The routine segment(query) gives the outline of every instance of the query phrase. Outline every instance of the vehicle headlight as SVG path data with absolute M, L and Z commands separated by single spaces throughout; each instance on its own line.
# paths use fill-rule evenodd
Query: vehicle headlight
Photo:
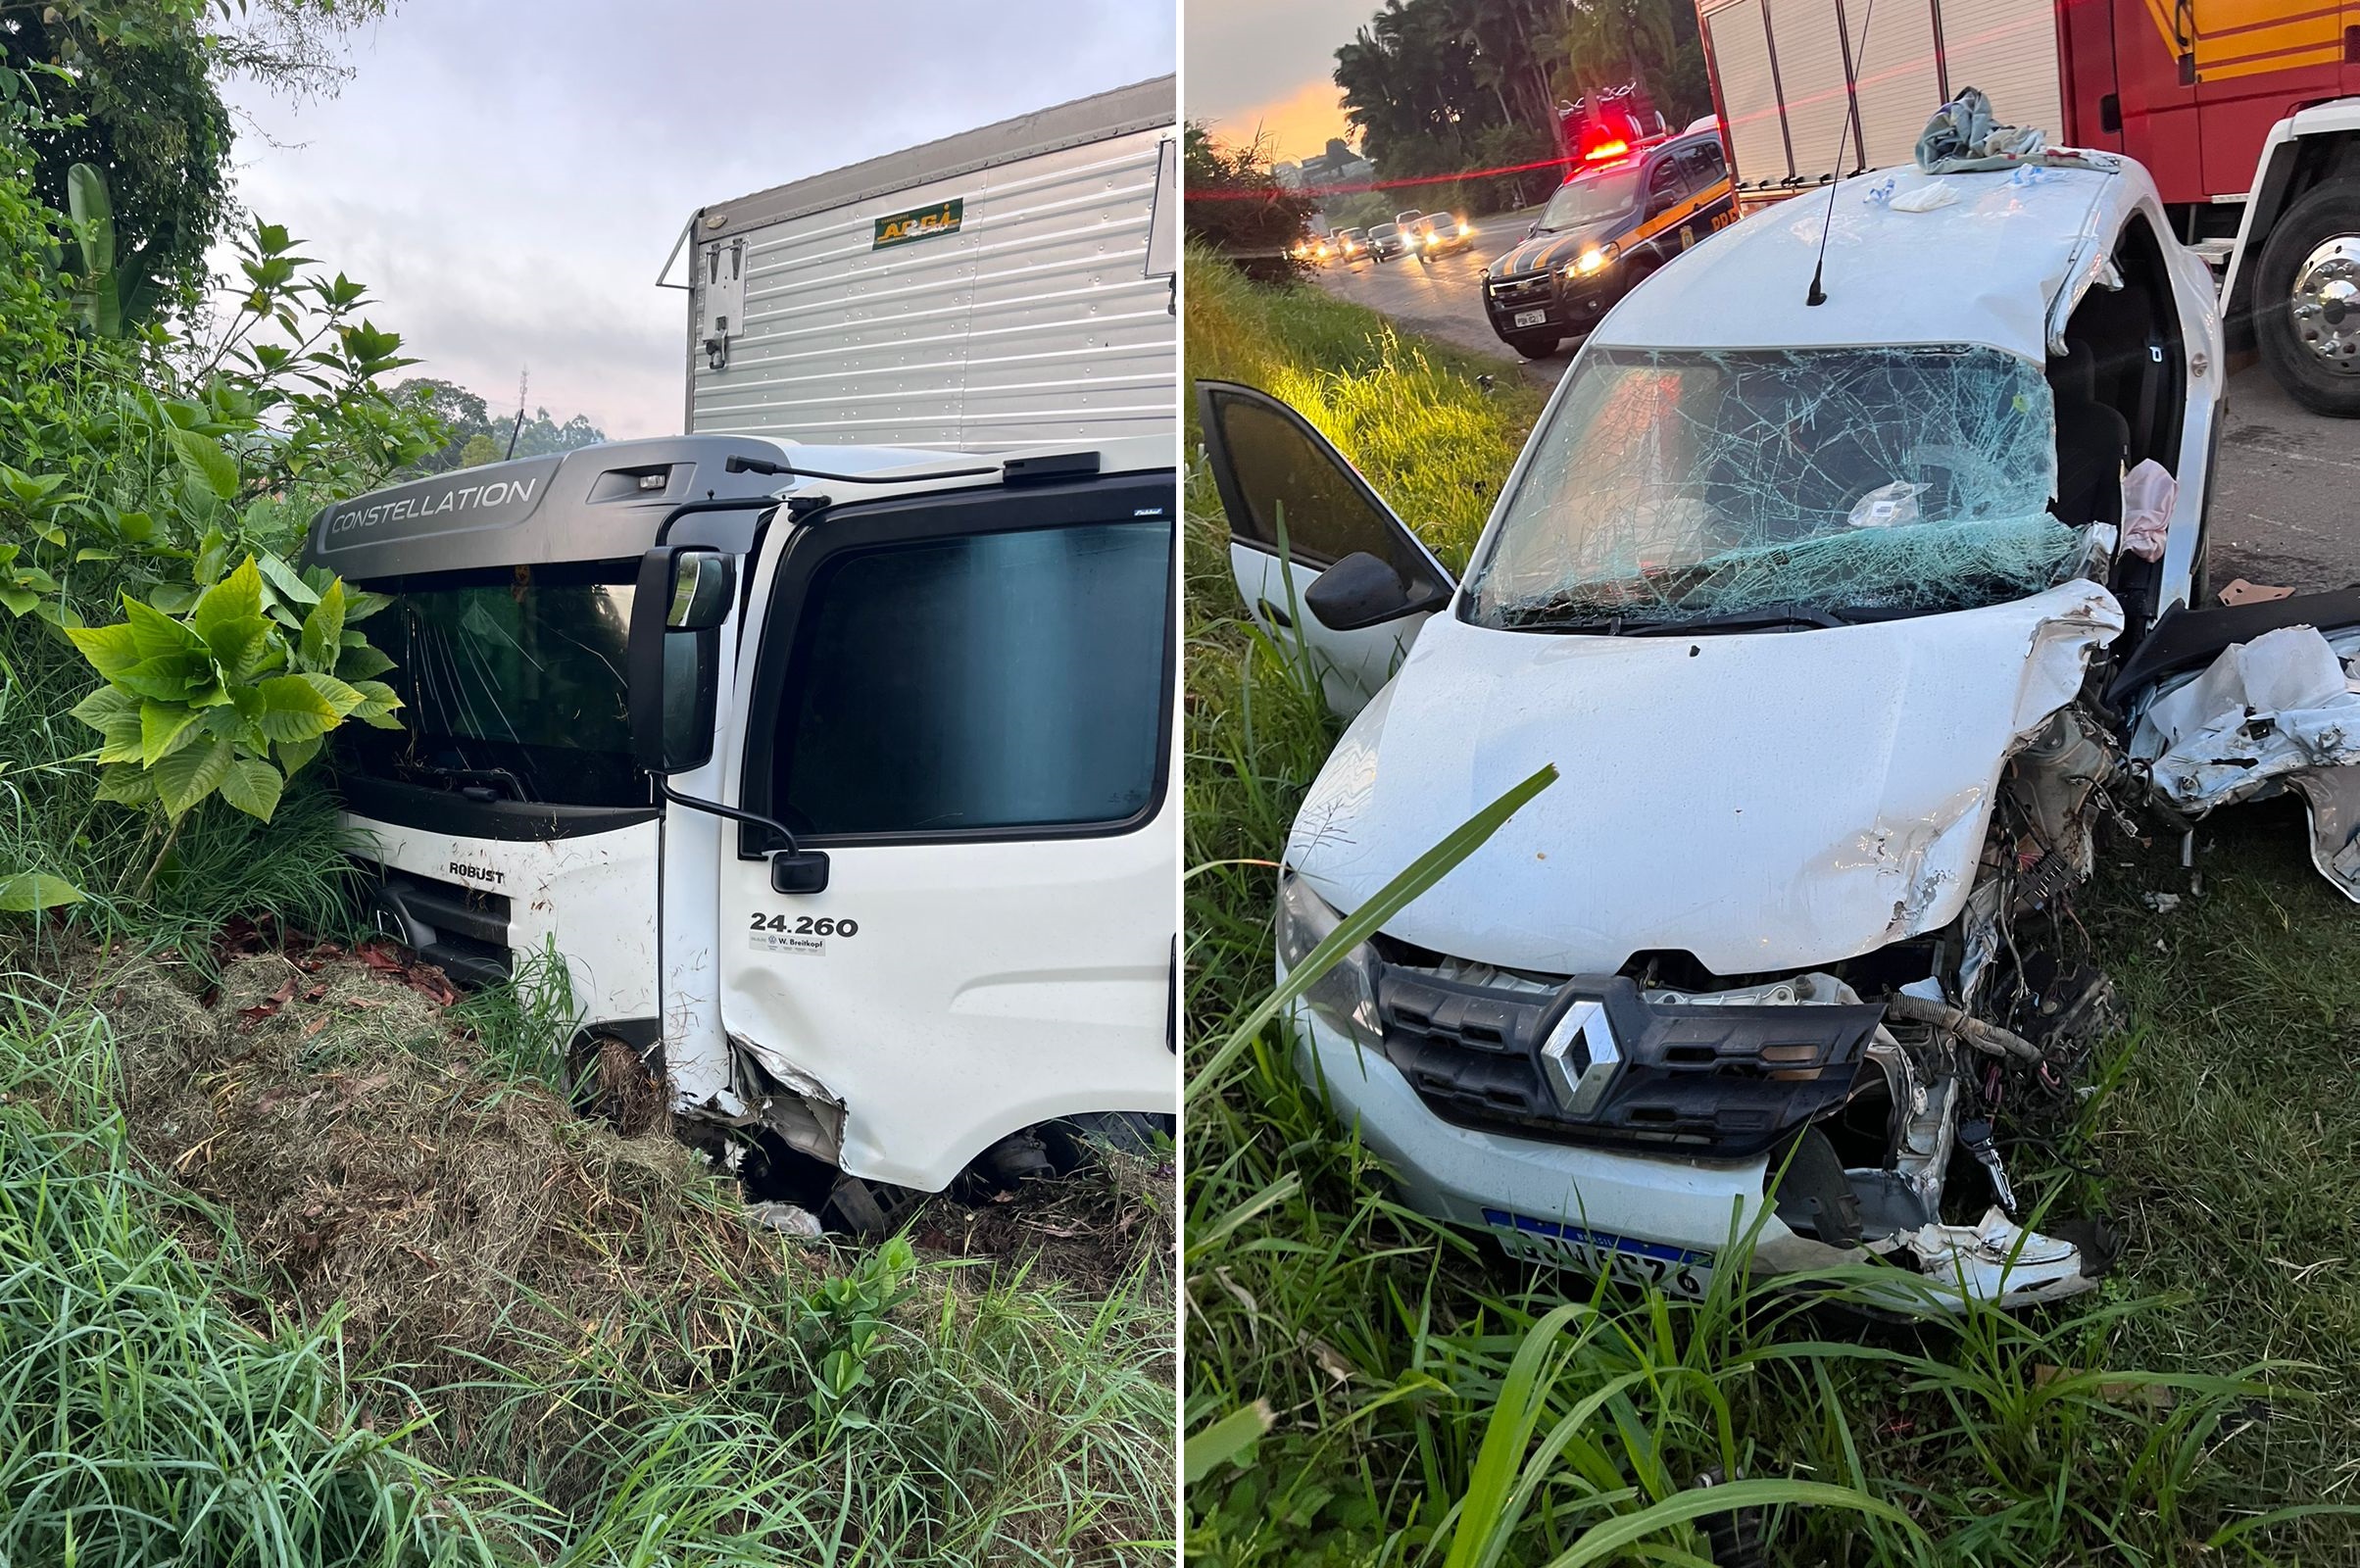
M 1382 1029 L 1375 998 L 1376 954 L 1365 942 L 1345 953 L 1303 995 L 1301 1001 L 1324 1023 L 1367 1049 L 1381 1048 Z M 1292 871 L 1282 871 L 1277 919 L 1277 948 L 1281 973 L 1291 973 L 1341 923 L 1343 916 Z
M 1585 276 L 1593 274 L 1614 262 L 1618 255 L 1618 246 L 1611 241 L 1602 246 L 1586 249 L 1568 266 L 1567 270 L 1575 275 Z

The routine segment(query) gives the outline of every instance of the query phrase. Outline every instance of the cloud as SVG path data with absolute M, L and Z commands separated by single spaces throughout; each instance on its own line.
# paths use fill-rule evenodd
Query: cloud
M 1257 118 L 1276 123 L 1281 110 L 1303 106 L 1325 93 L 1330 128 L 1316 128 L 1307 117 L 1300 118 L 1303 145 L 1282 140 L 1280 156 L 1297 158 L 1318 151 L 1328 135 L 1343 134 L 1342 114 L 1333 108 L 1334 55 L 1380 9 L 1374 0 L 1186 0 L 1187 114 L 1191 120 L 1216 122 L 1234 139 L 1249 136 Z
M 1204 121 L 1214 134 L 1228 141 L 1243 143 L 1259 134 L 1268 139 L 1275 159 L 1297 161 L 1321 153 L 1328 138 L 1353 139 L 1352 128 L 1345 118 L 1339 91 L 1332 80 L 1307 82 L 1288 97 L 1249 107 L 1221 119 Z
M 654 6 L 632 0 L 410 0 L 349 39 L 353 77 L 335 97 L 293 104 L 246 83 L 228 93 L 243 122 L 234 176 L 243 203 L 306 240 L 305 253 L 369 284 L 378 302 L 369 315 L 425 362 L 409 372 L 455 379 L 499 408 L 513 403 L 518 370 L 530 368 L 530 401 L 562 418 L 582 412 L 615 437 L 668 433 L 681 427 L 687 357 L 684 293 L 655 287 L 657 270 L 695 208 L 1172 70 L 1177 47 L 1171 0 L 907 0 L 893 7 L 784 5 L 755 0 Z

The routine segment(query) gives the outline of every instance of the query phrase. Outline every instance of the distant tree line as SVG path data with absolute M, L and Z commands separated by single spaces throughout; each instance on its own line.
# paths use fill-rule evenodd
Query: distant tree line
M 406 470 L 413 478 L 505 460 L 509 454 L 512 430 L 516 435 L 514 457 L 520 459 L 568 451 L 609 439 L 586 416 L 577 415 L 561 424 L 554 420 L 547 408 L 541 408 L 517 429 L 515 412 L 494 412 L 484 398 L 445 379 L 412 376 L 392 388 L 393 399 L 426 409 L 451 431 L 445 445 Z
M 1338 51 L 1334 77 L 1364 154 L 1389 180 L 1504 169 L 1519 172 L 1401 187 L 1394 194 L 1351 204 L 1347 218 L 1369 221 L 1381 208 L 1499 210 L 1536 202 L 1563 176 L 1560 168 L 1526 169 L 1560 157 L 1558 111 L 1567 104 L 1627 85 L 1637 84 L 1675 128 L 1711 111 L 1709 88 L 1693 0 L 1391 0 Z
M 1518 167 L 1560 157 L 1559 106 L 1630 83 L 1642 87 L 1674 129 L 1712 111 L 1694 0 L 1389 0 L 1338 52 L 1334 77 L 1363 151 L 1386 180 Z M 1560 169 L 1543 170 L 1401 188 L 1397 206 L 1424 209 L 1509 209 L 1538 200 L 1563 176 Z

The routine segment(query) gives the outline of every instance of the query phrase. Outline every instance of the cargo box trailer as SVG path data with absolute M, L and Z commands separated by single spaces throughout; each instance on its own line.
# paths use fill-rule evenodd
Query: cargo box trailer
M 688 270 L 686 431 L 693 434 L 746 434 L 801 442 L 997 452 L 1175 433 L 1176 392 L 1175 272 L 1179 199 L 1175 79 L 1165 75 L 699 209 L 664 266 L 667 278 L 685 250 Z

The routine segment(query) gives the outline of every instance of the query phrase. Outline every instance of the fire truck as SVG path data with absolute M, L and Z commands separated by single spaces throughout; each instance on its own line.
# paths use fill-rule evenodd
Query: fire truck
M 2052 144 L 2115 151 L 2136 159 L 2151 172 L 2181 238 L 2216 269 L 2230 351 L 2255 351 L 2292 397 L 2319 413 L 2360 417 L 2360 0 L 1698 0 L 1707 63 L 1742 205 L 1750 207 L 1825 186 L 1832 177 L 1909 161 L 1930 113 L 1969 85 L 1984 90 L 2002 122 L 2045 129 Z

